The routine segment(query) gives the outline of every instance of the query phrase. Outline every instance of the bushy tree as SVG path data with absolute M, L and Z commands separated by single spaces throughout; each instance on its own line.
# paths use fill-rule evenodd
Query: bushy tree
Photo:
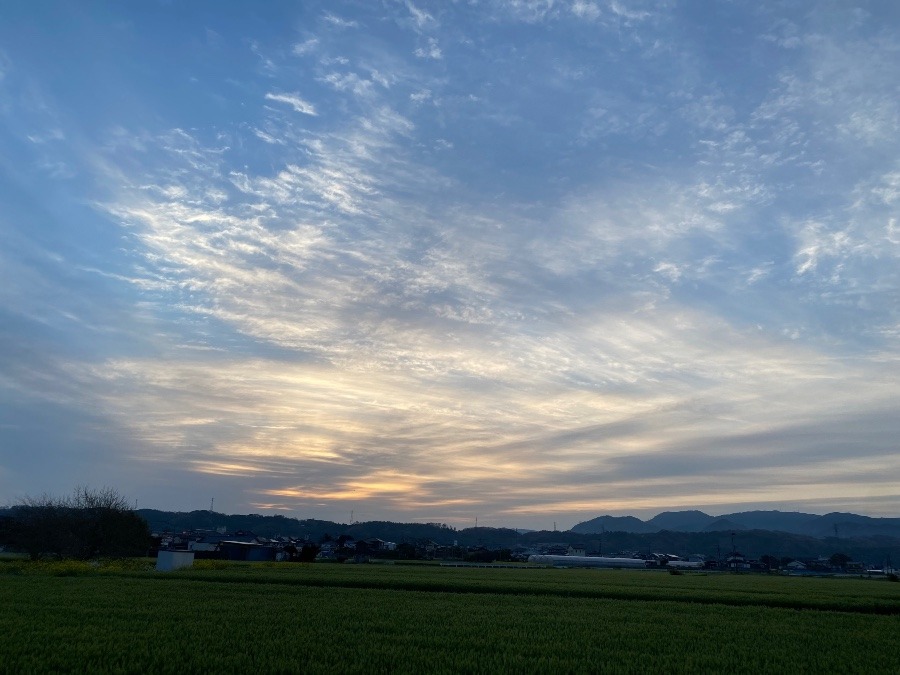
M 780 561 L 777 557 L 770 555 L 764 555 L 760 557 L 760 562 L 767 567 L 766 568 L 770 570 L 779 568 Z
M 307 543 L 302 546 L 302 548 L 298 553 L 297 560 L 300 562 L 314 562 L 316 557 L 320 550 L 319 546 L 315 544 L 311 544 Z
M 146 554 L 150 535 L 147 522 L 131 509 L 127 500 L 112 488 L 93 489 L 79 485 L 70 497 L 59 498 L 46 495 L 37 498 L 27 497 L 11 509 L 11 520 L 7 537 L 9 544 L 24 551 L 34 559 L 47 556 L 65 558 L 88 559 L 96 557 L 120 557 Z
M 837 552 L 830 556 L 829 561 L 832 567 L 838 568 L 843 570 L 846 569 L 848 563 L 852 561 L 852 558 L 848 555 L 841 552 Z

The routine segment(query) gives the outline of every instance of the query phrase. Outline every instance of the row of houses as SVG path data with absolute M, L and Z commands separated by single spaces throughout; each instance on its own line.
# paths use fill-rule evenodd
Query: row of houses
M 426 540 L 399 544 L 377 538 L 355 539 L 347 535 L 319 542 L 290 537 L 262 537 L 248 531 L 227 532 L 223 529 L 156 534 L 159 550 L 191 551 L 197 558 L 214 558 L 250 561 L 365 561 L 372 557 L 462 561 L 483 563 L 502 562 L 526 562 L 538 555 L 545 561 L 554 560 L 553 564 L 576 566 L 579 558 L 587 564 L 599 556 L 587 556 L 584 548 L 556 542 L 514 547 L 510 549 L 490 549 L 484 546 L 461 547 L 456 544 L 448 545 Z M 656 552 L 623 551 L 612 554 L 611 558 L 640 560 L 649 568 L 726 570 L 731 571 L 783 571 L 789 573 L 853 573 L 876 572 L 874 566 L 852 561 L 845 556 L 797 560 L 763 556 L 758 560 L 749 558 L 736 550 L 720 559 L 700 554 L 682 556 Z
M 216 558 L 243 561 L 287 561 L 300 559 L 304 551 L 310 552 L 310 556 L 320 560 L 345 559 L 350 556 L 373 555 L 396 550 L 397 544 L 376 538 L 357 540 L 343 536 L 334 541 L 328 541 L 321 544 L 312 544 L 306 539 L 290 537 L 263 537 L 248 531 L 235 532 L 201 530 L 179 533 L 162 533 L 153 535 L 158 539 L 157 549 L 161 550 L 190 551 L 197 558 Z

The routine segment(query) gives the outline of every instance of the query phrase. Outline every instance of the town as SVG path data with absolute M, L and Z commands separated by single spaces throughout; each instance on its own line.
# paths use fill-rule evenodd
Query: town
M 326 533 L 316 541 L 309 537 L 265 536 L 242 530 L 231 532 L 221 527 L 214 530 L 199 529 L 176 532 L 162 531 L 153 533 L 151 555 L 158 556 L 161 551 L 191 553 L 189 559 L 216 559 L 233 561 L 330 563 L 384 563 L 426 561 L 450 565 L 507 565 L 525 563 L 556 567 L 595 567 L 664 569 L 672 573 L 690 570 L 717 570 L 735 572 L 780 572 L 788 574 L 841 575 L 893 575 L 894 571 L 889 558 L 882 562 L 856 561 L 845 553 L 837 552 L 827 556 L 797 558 L 767 555 L 751 558 L 734 549 L 717 556 L 695 553 L 684 555 L 654 551 L 623 550 L 601 555 L 600 551 L 566 543 L 545 542 L 496 548 L 484 545 L 461 545 L 457 540 L 445 545 L 428 538 L 398 543 L 376 537 L 358 538 L 345 534 L 334 537 Z

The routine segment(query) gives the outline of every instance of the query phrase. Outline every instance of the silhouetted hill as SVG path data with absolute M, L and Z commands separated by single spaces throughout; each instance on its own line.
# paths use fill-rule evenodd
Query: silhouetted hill
M 806 527 L 809 522 L 822 516 L 799 512 L 784 512 L 776 510 L 763 511 L 760 510 L 736 513 L 721 517 L 727 519 L 744 529 L 759 529 L 810 534 Z
M 862 540 L 877 537 L 900 538 L 900 518 L 874 518 L 848 513 L 832 513 L 822 516 L 797 512 L 755 511 L 737 513 L 714 517 L 699 511 L 664 512 L 646 522 L 634 517 L 601 516 L 578 524 L 568 533 L 518 532 L 512 529 L 480 527 L 459 530 L 439 524 L 399 523 L 376 521 L 349 524 L 313 519 L 296 519 L 281 515 L 237 514 L 229 515 L 209 511 L 173 512 L 142 508 L 138 513 L 147 520 L 153 531 L 174 531 L 224 528 L 227 532 L 250 531 L 270 538 L 279 535 L 318 541 L 327 534 L 334 537 L 344 533 L 358 539 L 376 537 L 398 543 L 427 540 L 446 545 L 457 543 L 464 546 L 491 545 L 510 546 L 529 541 L 555 541 L 565 534 L 570 540 L 573 535 L 601 535 L 604 541 L 616 532 L 647 535 L 664 532 L 702 533 L 756 531 L 780 532 L 819 539 Z
M 187 512 L 172 512 L 149 509 L 141 509 L 137 512 L 146 519 L 153 532 L 174 532 L 223 529 L 228 532 L 248 531 L 257 535 L 270 538 L 280 536 L 306 539 L 317 543 L 327 535 L 334 538 L 344 534 L 357 539 L 378 538 L 396 543 L 429 541 L 448 546 L 456 543 L 462 546 L 505 546 L 514 545 L 520 535 L 514 529 L 482 527 L 457 530 L 442 524 L 408 523 L 398 523 L 386 521 L 357 522 L 350 524 L 312 519 L 299 519 L 276 515 L 265 515 L 253 514 L 243 515 L 218 513 L 206 510 Z
M 714 520 L 714 517 L 697 510 L 691 510 L 693 511 L 663 512 L 646 522 L 650 527 L 650 532 L 657 532 L 663 530 L 686 532 L 693 532 L 702 531 L 708 524 Z
M 520 543 L 526 547 L 542 543 L 562 543 L 585 548 L 587 554 L 626 555 L 637 553 L 666 553 L 684 556 L 699 554 L 711 559 L 724 558 L 732 551 L 732 546 L 749 558 L 756 559 L 768 554 L 777 558 L 808 559 L 827 558 L 837 552 L 847 554 L 854 560 L 879 566 L 890 560 L 896 562 L 900 553 L 900 537 L 875 536 L 846 539 L 824 538 L 765 530 L 753 530 L 702 532 L 679 532 L 665 530 L 653 533 L 606 532 L 602 534 L 580 534 L 573 532 L 539 532 L 520 537 Z
M 342 532 L 347 525 L 313 519 L 296 519 L 281 515 L 239 514 L 224 514 L 206 510 L 186 512 L 173 512 L 150 509 L 139 509 L 138 513 L 147 520 L 152 532 L 177 532 L 195 530 L 214 530 L 222 528 L 227 532 L 248 531 L 264 537 L 284 536 L 314 539 L 318 540 L 327 533 L 336 536 Z
M 900 518 L 870 518 L 848 513 L 832 513 L 820 517 L 811 525 L 816 536 L 858 537 L 863 536 L 896 536 L 900 529 Z
M 604 515 L 578 524 L 572 528 L 571 532 L 588 533 L 599 533 L 604 531 L 615 532 L 631 532 L 636 533 L 653 531 L 651 526 L 638 518 L 631 516 L 618 516 Z
M 717 518 L 699 511 L 664 512 L 646 522 L 632 517 L 601 516 L 575 525 L 571 531 L 581 533 L 598 533 L 618 530 L 631 533 L 650 533 L 664 531 L 693 532 L 727 530 L 764 530 L 789 533 L 819 538 L 836 537 L 840 538 L 881 536 L 900 537 L 900 518 L 876 518 L 848 513 L 831 513 L 823 516 L 798 512 L 764 511 L 754 511 L 726 514 Z
M 714 520 L 704 527 L 702 531 L 711 532 L 736 531 L 750 529 L 734 521 L 727 518 L 720 518 Z

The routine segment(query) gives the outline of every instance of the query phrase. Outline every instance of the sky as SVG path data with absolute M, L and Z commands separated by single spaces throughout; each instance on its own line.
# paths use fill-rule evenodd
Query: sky
M 563 529 L 603 513 L 639 515 L 698 508 L 714 515 L 755 508 L 900 516 L 900 4 L 893 2 L 777 2 L 577 0 L 389 0 L 66 2 L 0 3 L 0 504 L 39 494 L 68 495 L 76 485 L 113 487 L 145 509 L 214 510 L 348 521 L 380 520 Z

